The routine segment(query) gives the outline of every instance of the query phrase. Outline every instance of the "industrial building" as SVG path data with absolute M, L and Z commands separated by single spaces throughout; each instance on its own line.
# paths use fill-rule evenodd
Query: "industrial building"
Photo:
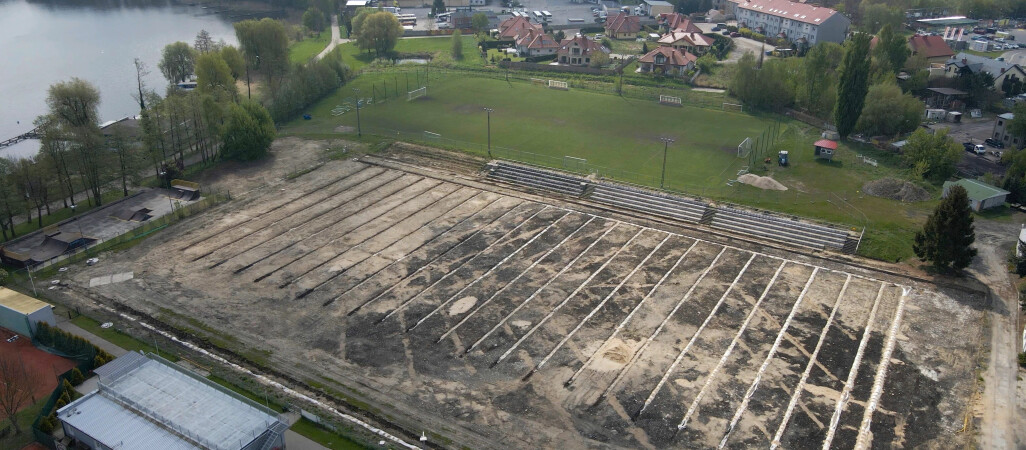
M 1011 193 L 999 188 L 971 179 L 961 179 L 954 182 L 948 181 L 943 184 L 943 193 L 942 197 L 947 197 L 951 187 L 957 185 L 963 187 L 967 192 L 971 209 L 977 212 L 987 209 L 997 207 L 1004 205 L 1007 195 Z
M 63 407 L 57 413 L 65 434 L 79 445 L 92 449 L 148 450 L 152 449 L 285 450 L 284 433 L 288 427 L 273 411 L 155 355 L 130 352 L 95 370 L 98 377 L 98 389 Z
M 39 322 L 46 322 L 50 324 L 57 324 L 51 305 L 32 297 L 4 287 L 0 287 L 0 327 L 7 329 L 28 337 L 32 336 Z

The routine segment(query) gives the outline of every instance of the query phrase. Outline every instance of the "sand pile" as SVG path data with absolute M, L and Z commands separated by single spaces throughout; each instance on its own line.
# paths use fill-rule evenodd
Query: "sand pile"
M 924 189 L 910 182 L 893 178 L 883 178 L 881 179 L 868 182 L 862 187 L 863 192 L 869 195 L 905 202 L 918 202 L 932 199 L 930 193 Z
M 759 176 L 750 173 L 738 176 L 738 181 L 761 189 L 772 190 L 778 190 L 783 191 L 788 189 L 787 187 L 770 177 Z

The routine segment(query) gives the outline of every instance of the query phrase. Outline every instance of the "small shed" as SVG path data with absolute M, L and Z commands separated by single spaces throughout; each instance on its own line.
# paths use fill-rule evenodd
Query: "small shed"
M 32 297 L 4 287 L 0 287 L 0 326 L 25 336 L 31 337 L 34 333 L 38 322 L 46 322 L 52 325 L 56 325 L 56 320 L 51 305 Z
M 948 181 L 943 184 L 943 197 L 947 197 L 949 191 L 951 187 L 957 185 L 963 187 L 967 192 L 970 203 L 971 209 L 978 212 L 987 209 L 1001 206 L 1006 202 L 1006 197 L 1010 192 L 1004 190 L 975 180 L 967 179 L 962 179 L 954 182 Z
M 816 159 L 821 159 L 832 160 L 837 148 L 837 142 L 827 139 L 822 139 L 814 142 L 814 154 Z

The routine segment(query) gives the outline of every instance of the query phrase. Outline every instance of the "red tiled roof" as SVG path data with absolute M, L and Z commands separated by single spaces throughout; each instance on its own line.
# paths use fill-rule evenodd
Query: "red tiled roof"
M 837 142 L 830 140 L 826 139 L 822 139 L 815 142 L 814 145 L 816 147 L 820 147 L 835 150 L 837 149 Z
M 711 39 L 706 37 L 700 33 L 693 33 L 674 30 L 662 36 L 657 43 L 669 45 L 676 43 L 683 40 L 684 41 L 692 46 L 704 47 L 712 45 Z
M 527 17 L 514 17 L 504 20 L 499 26 L 500 34 L 499 39 L 515 39 L 516 35 L 524 34 L 531 29 L 536 29 L 541 30 L 541 25 L 531 23 Z
M 640 16 L 633 16 L 622 12 L 616 15 L 608 17 L 605 24 L 605 28 L 608 33 L 638 33 L 641 29 L 640 20 Z
M 560 43 L 560 51 L 568 50 L 570 46 L 575 43 L 582 48 L 582 55 L 586 55 L 593 51 L 599 50 L 602 47 L 600 43 L 590 39 L 586 36 L 580 35 L 574 36 L 576 37 L 566 39 Z
M 531 49 L 559 48 L 560 44 L 554 40 L 551 36 L 537 29 L 533 28 L 522 35 L 519 35 L 515 38 L 517 46 L 521 46 Z
M 698 59 L 696 56 L 688 52 L 679 50 L 668 46 L 660 46 L 641 57 L 638 62 L 645 63 L 661 64 L 655 62 L 655 57 L 661 54 L 666 58 L 666 62 L 662 63 L 663 65 L 686 66 Z
M 915 35 L 909 38 L 909 46 L 914 54 L 924 56 L 925 58 L 946 57 L 950 57 L 955 54 L 945 42 L 941 36 L 933 36 Z
M 663 13 L 659 15 L 658 22 L 660 24 L 666 24 L 669 30 L 677 30 L 694 33 L 700 33 L 702 32 L 686 15 L 678 13 Z
M 752 0 L 748 1 L 740 0 L 737 5 L 740 8 L 751 10 L 758 12 L 801 22 L 817 25 L 822 23 L 837 12 L 830 8 L 813 6 L 809 4 L 792 2 L 787 0 Z

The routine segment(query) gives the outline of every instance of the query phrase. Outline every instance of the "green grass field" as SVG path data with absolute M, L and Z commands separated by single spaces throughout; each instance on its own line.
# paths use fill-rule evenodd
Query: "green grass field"
M 551 90 L 535 84 L 455 75 L 436 80 L 433 74 L 427 97 L 410 102 L 406 100 L 405 75 L 401 73 L 366 73 L 310 110 L 315 120 L 291 122 L 282 128 L 282 135 L 322 136 L 355 128 L 357 119 L 353 111 L 335 118 L 329 110 L 354 95 L 353 88 L 361 88 L 361 98 L 388 88 L 390 100 L 360 109 L 363 132 L 482 154 L 486 153 L 487 131 L 485 107 L 491 108 L 491 137 L 494 155 L 560 168 L 566 155 L 585 159 L 606 175 L 625 181 L 659 187 L 661 175 L 664 137 L 676 140 L 668 147 L 665 187 L 671 190 L 844 224 L 860 229 L 868 224 L 860 254 L 890 261 L 911 257 L 911 236 L 936 202 L 905 204 L 860 194 L 862 184 L 872 179 L 904 175 L 895 156 L 867 145 L 840 144 L 836 161 L 829 163 L 814 160 L 811 143 L 818 139 L 818 130 L 779 116 L 742 114 L 706 108 L 664 106 L 652 101 L 572 89 L 568 91 Z M 774 158 L 778 150 L 790 150 L 792 166 L 783 168 L 760 161 L 747 169 L 757 174 L 771 176 L 791 188 L 786 191 L 766 191 L 743 185 L 727 185 L 750 160 L 737 157 L 737 145 L 746 137 L 756 138 L 780 118 L 782 134 L 775 147 L 765 153 Z M 879 160 L 877 168 L 863 163 L 855 157 L 860 154 Z M 441 135 L 440 139 L 429 138 L 425 131 Z M 397 81 L 400 98 L 395 99 Z
M 452 36 L 417 38 L 405 38 L 399 40 L 394 50 L 400 57 L 404 54 L 431 54 L 434 63 L 439 64 L 454 65 L 472 67 L 482 67 L 486 61 L 480 55 L 477 46 L 477 42 L 475 36 L 462 35 L 464 57 L 458 61 L 453 60 L 451 54 Z M 343 60 L 351 69 L 358 70 L 373 62 L 377 57 L 374 52 L 361 51 L 353 41 L 340 45 Z
M 367 448 L 357 442 L 335 433 L 322 427 L 319 425 L 304 418 L 302 418 L 291 426 L 290 429 L 318 443 L 331 450 L 361 450 Z
M 331 34 L 330 30 L 325 30 L 317 36 L 308 37 L 302 41 L 292 44 L 289 48 L 289 58 L 292 63 L 302 63 L 309 60 L 324 50 L 331 41 Z

